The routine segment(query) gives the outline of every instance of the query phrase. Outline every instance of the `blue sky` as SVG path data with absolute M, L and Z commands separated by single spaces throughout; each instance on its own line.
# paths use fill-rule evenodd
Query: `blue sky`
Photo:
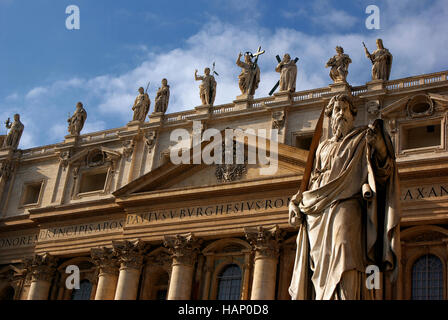
M 217 0 L 165 1 L 134 0 L 130 1 L 84 0 L 0 0 L 0 119 L 2 123 L 16 112 L 20 113 L 25 127 L 20 147 L 25 148 L 60 142 L 67 133 L 66 118 L 74 110 L 77 101 L 83 101 L 89 115 L 83 133 L 123 126 L 132 118 L 131 107 L 139 86 L 144 86 L 151 80 L 149 92 L 153 107 L 155 93 L 163 77 L 167 78 L 171 88 L 171 98 L 168 113 L 191 109 L 200 104 L 198 93 L 198 82 L 194 81 L 194 69 L 200 70 L 216 61 L 216 68 L 219 73 L 216 105 L 231 102 L 239 93 L 237 79 L 240 69 L 234 64 L 239 51 L 254 51 L 260 44 L 267 53 L 260 57 L 261 81 L 256 97 L 266 96 L 279 77 L 274 71 L 276 54 L 289 53 L 300 58 L 297 91 L 326 86 L 331 82 L 324 64 L 333 53 L 335 45 L 342 45 L 353 61 L 349 71 L 348 81 L 353 85 L 362 85 L 370 79 L 370 63 L 365 57 L 361 42 L 365 41 L 371 51 L 375 46 L 375 39 L 380 36 L 394 56 L 391 79 L 448 69 L 447 49 L 448 11 L 447 0 L 353 1 L 332 1 L 328 0 L 306 1 Z M 81 30 L 67 30 L 65 26 L 66 15 L 65 10 L 68 5 L 76 5 L 80 8 Z M 380 30 L 369 30 L 365 27 L 366 7 L 375 3 L 380 9 Z M 2 126 L 0 135 L 7 131 Z

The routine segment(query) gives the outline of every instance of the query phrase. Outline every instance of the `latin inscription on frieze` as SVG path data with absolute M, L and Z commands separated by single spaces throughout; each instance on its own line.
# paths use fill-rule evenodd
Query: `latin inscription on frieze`
M 216 204 L 205 206 L 195 206 L 171 209 L 150 211 L 139 214 L 132 214 L 128 215 L 126 225 L 146 224 L 159 221 L 182 220 L 193 218 L 219 216 L 236 215 L 244 215 L 283 208 L 287 210 L 290 199 L 291 198 L 285 197 L 259 200 L 247 200 L 221 204 Z
M 113 220 L 81 224 L 64 226 L 53 227 L 51 228 L 41 229 L 38 240 L 41 241 L 51 240 L 65 238 L 74 238 L 78 237 L 91 235 L 96 234 L 108 233 L 117 231 L 122 230 L 124 223 L 124 219 L 120 219 L 116 220 Z
M 406 202 L 406 201 L 425 200 L 430 199 L 434 200 L 435 199 L 444 197 L 448 197 L 448 184 L 436 184 L 434 185 L 428 185 L 412 187 L 402 187 L 401 192 L 401 201 Z

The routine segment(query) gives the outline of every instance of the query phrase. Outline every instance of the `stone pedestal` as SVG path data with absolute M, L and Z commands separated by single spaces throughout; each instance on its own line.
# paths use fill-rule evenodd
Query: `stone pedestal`
M 92 248 L 91 251 L 91 256 L 94 263 L 98 269 L 98 282 L 96 291 L 95 296 L 95 300 L 114 300 L 115 294 L 118 278 L 118 263 L 116 257 L 114 257 L 112 250 L 108 248 Z
M 272 227 L 251 227 L 245 228 L 246 237 L 251 244 L 255 254 L 254 272 L 250 300 L 275 300 L 275 291 L 277 267 L 278 262 L 280 233 L 278 226 L 274 226 Z
M 206 115 L 211 113 L 212 111 L 212 105 L 203 105 L 195 107 L 196 113 L 200 115 Z
M 351 92 L 351 90 L 350 85 L 346 82 L 341 82 L 337 83 L 331 84 L 328 86 L 330 87 L 331 93 L 347 93 Z
M 77 143 L 79 139 L 79 135 L 68 135 L 64 137 L 65 139 L 64 143 L 69 144 L 75 144 Z
M 133 121 L 131 121 L 127 123 L 127 130 L 130 131 L 138 131 L 140 128 L 141 124 L 143 124 L 144 123 L 137 120 Z
M 288 91 L 279 91 L 281 92 L 274 93 L 275 101 L 277 103 L 286 103 L 290 104 L 291 103 L 292 93 Z
M 253 96 L 251 95 L 244 94 L 242 95 L 237 96 L 236 100 L 234 100 L 235 108 L 234 110 L 244 110 L 249 108 L 252 100 L 253 100 Z
M 194 266 L 200 243 L 192 234 L 185 234 L 187 235 L 165 236 L 164 244 L 168 249 L 172 257 L 172 268 L 167 300 L 189 300 L 191 295 Z
M 49 294 L 52 279 L 56 269 L 56 259 L 52 256 L 48 254 L 44 254 L 42 255 L 36 255 L 30 260 L 25 261 L 25 268 L 30 276 L 31 283 L 28 295 L 28 300 L 48 300 Z
M 369 91 L 373 91 L 384 90 L 385 88 L 385 81 L 381 80 L 373 80 L 369 82 L 367 82 L 367 90 Z
M 115 300 L 135 300 L 137 297 L 140 275 L 143 264 L 143 254 L 147 247 L 145 243 L 139 240 L 134 241 L 113 241 L 113 248 L 114 252 L 117 257 L 120 264 L 120 268 L 117 286 L 115 294 Z
M 148 122 L 153 123 L 159 123 L 163 122 L 164 116 L 164 114 L 160 112 L 153 112 L 149 117 L 150 121 Z

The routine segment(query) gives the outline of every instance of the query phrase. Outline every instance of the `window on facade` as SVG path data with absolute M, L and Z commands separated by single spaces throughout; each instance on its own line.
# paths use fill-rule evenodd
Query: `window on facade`
M 224 267 L 224 269 L 218 277 L 218 289 L 217 300 L 240 300 L 241 287 L 242 275 L 240 267 L 234 264 Z
M 82 280 L 80 283 L 80 289 L 73 289 L 72 293 L 71 300 L 90 300 L 91 293 L 92 289 L 92 284 L 87 280 Z
M 418 259 L 414 264 L 412 270 L 412 300 L 439 300 L 443 299 L 443 266 L 441 260 L 437 257 L 433 255 L 425 255 Z
M 311 142 L 312 142 L 313 134 L 309 134 L 305 135 L 301 135 L 296 137 L 296 147 L 297 147 L 304 150 L 310 150 Z
M 403 128 L 403 150 L 409 149 L 413 149 L 425 147 L 433 147 L 441 145 L 441 124 L 439 121 L 438 123 L 428 124 L 420 126 L 415 127 Z
M 37 182 L 39 183 L 31 183 L 26 185 L 24 189 L 23 200 L 23 205 L 25 205 L 38 204 L 41 190 L 42 186 L 42 182 Z
M 82 174 L 79 190 L 79 193 L 83 193 L 96 191 L 100 191 L 104 190 L 106 180 L 107 176 L 107 171 L 102 171 L 104 172 L 94 172 L 92 173 L 86 172 Z

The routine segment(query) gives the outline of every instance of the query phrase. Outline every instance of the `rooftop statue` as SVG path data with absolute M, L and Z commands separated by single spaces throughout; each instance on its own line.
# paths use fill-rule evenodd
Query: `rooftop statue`
M 133 106 L 132 108 L 133 112 L 134 110 L 133 121 L 137 121 L 144 122 L 150 108 L 150 101 L 147 91 L 146 93 L 144 89 L 145 88 L 141 87 L 138 89 L 139 93 L 139 94 L 136 98 Z
M 259 55 L 263 54 L 266 51 L 260 51 L 262 47 L 259 47 L 257 53 L 253 54 L 247 51 L 244 56 L 244 62 L 241 61 L 242 53 L 240 52 L 237 59 L 236 64 L 242 69 L 239 78 L 239 87 L 243 95 L 254 96 L 255 92 L 258 87 L 260 80 L 260 70 L 257 63 Z M 255 57 L 254 61 L 251 60 Z
M 79 101 L 76 106 L 76 109 L 74 113 L 67 121 L 69 123 L 68 128 L 68 132 L 72 135 L 80 135 L 80 133 L 82 129 L 87 118 L 87 113 L 85 109 L 83 108 L 83 104 Z
M 158 113 L 162 113 L 164 114 L 167 110 L 169 101 L 170 93 L 170 87 L 168 84 L 167 79 L 163 78 L 165 79 L 162 79 L 162 86 L 158 89 L 155 100 L 155 108 L 154 112 Z
M 344 49 L 338 45 L 336 48 L 336 55 L 329 59 L 325 67 L 331 67 L 330 74 L 329 74 L 334 83 L 342 83 L 347 82 L 346 80 L 348 73 L 348 69 L 349 65 L 352 61 L 348 55 L 344 53 Z
M 8 119 L 5 123 L 6 128 L 10 130 L 9 131 L 5 140 L 4 139 L 3 147 L 9 147 L 15 149 L 17 149 L 24 129 L 24 125 L 21 123 L 19 114 L 15 114 L 14 117 L 14 121 L 15 122 L 11 123 L 9 117 Z
M 391 53 L 390 53 L 388 49 L 384 48 L 383 43 L 381 38 L 376 40 L 377 49 L 373 53 L 369 53 L 369 52 L 363 41 L 366 56 L 372 63 L 372 80 L 381 80 L 388 81 L 390 76 L 392 64 L 393 57 Z
M 200 88 L 200 96 L 202 103 L 202 105 L 208 105 L 212 106 L 214 103 L 215 98 L 216 94 L 216 88 L 217 84 L 215 79 L 213 75 L 210 74 L 210 68 L 206 67 L 204 71 L 204 75 L 202 76 L 198 76 L 197 74 L 198 70 L 195 70 L 195 80 L 197 81 L 202 80 L 202 82 L 199 88 Z
M 294 60 L 291 60 L 290 54 L 286 53 L 283 58 L 278 64 L 275 71 L 280 73 L 279 87 L 280 85 L 279 91 L 295 92 L 296 88 L 297 67 L 296 63 L 298 59 Z

